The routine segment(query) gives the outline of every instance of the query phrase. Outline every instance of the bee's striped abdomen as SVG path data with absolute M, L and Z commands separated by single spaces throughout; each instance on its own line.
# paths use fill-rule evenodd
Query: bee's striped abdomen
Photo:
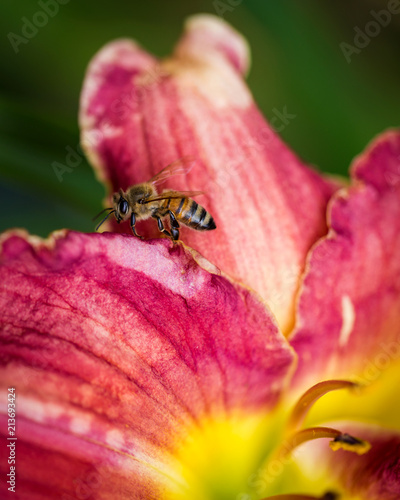
M 169 200 L 169 206 L 167 208 L 173 212 L 178 220 L 190 228 L 202 231 L 215 229 L 216 227 L 215 223 L 212 217 L 206 210 L 206 209 L 190 198 L 184 198 L 180 199 L 173 199 Z

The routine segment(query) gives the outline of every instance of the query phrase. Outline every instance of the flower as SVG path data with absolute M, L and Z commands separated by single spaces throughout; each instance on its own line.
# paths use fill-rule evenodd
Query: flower
M 400 497 L 399 413 L 394 395 L 399 378 L 400 338 L 400 236 L 400 132 L 385 132 L 352 164 L 352 184 L 344 187 L 304 166 L 263 120 L 241 78 L 249 63 L 246 41 L 225 23 L 208 15 L 191 18 L 172 58 L 159 62 L 132 42 L 121 40 L 108 45 L 93 59 L 84 82 L 81 110 L 82 141 L 97 172 L 112 192 L 147 179 L 171 161 L 186 155 L 194 155 L 199 165 L 184 178 L 169 181 L 174 189 L 202 189 L 206 194 L 204 204 L 216 219 L 218 230 L 205 234 L 182 230 L 182 239 L 195 249 L 163 239 L 138 240 L 129 234 L 57 232 L 44 241 L 17 230 L 2 235 L 1 267 L 2 394 L 16 394 L 16 490 L 20 498 L 39 499 L 204 499 L 319 498 L 362 498 L 385 500 Z M 10 429 L 7 401 L 2 399 L 2 429 Z M 139 234 L 155 235 L 154 225 L 144 223 Z M 13 484 L 0 484 L 3 498 Z M 317 437 L 331 437 L 330 447 Z M 2 460 L 2 473 L 10 468 Z

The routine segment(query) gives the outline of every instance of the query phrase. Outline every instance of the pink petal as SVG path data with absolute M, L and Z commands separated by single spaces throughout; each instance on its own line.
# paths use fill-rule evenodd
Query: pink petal
M 338 376 L 353 377 L 367 372 L 368 366 L 375 362 L 387 367 L 400 351 L 400 132 L 390 131 L 380 135 L 352 165 L 353 186 L 338 192 L 330 208 L 330 233 L 315 246 L 310 256 L 299 303 L 297 327 L 291 342 L 300 357 L 296 380 L 309 386 L 316 378 Z
M 392 431 L 371 426 L 350 424 L 347 429 L 352 435 L 361 436 L 372 445 L 370 450 L 364 455 L 358 455 L 341 450 L 333 452 L 325 443 L 316 443 L 310 446 L 309 455 L 314 457 L 314 465 L 319 468 L 322 463 L 327 464 L 330 481 L 334 481 L 339 483 L 342 495 L 340 498 L 353 498 L 369 500 L 398 500 L 400 496 L 400 435 Z M 315 453 L 318 447 L 319 454 Z
M 250 414 L 258 410 L 265 411 L 275 405 L 285 383 L 294 355 L 263 305 L 247 290 L 229 281 L 204 259 L 164 240 L 142 242 L 130 236 L 106 233 L 88 235 L 70 232 L 56 234 L 46 242 L 21 234 L 4 235 L 0 271 L 1 288 L 0 299 L 2 336 L 0 379 L 2 388 L 1 413 L 3 420 L 7 411 L 5 396 L 8 387 L 15 387 L 17 396 L 18 486 L 21 498 L 60 499 L 64 493 L 78 499 L 77 484 L 91 489 L 92 499 L 158 498 L 176 482 L 171 461 L 189 426 L 200 424 L 202 417 L 230 416 L 234 411 Z M 1 469 L 3 479 L 8 466 L 2 460 Z
M 101 50 L 90 64 L 83 88 L 80 120 L 82 128 L 82 140 L 101 180 L 107 182 L 110 193 L 147 180 L 169 163 L 185 155 L 195 156 L 198 165 L 185 177 L 174 177 L 168 184 L 177 190 L 203 190 L 207 197 L 199 199 L 216 219 L 217 230 L 206 234 L 183 229 L 182 239 L 232 276 L 257 291 L 272 309 L 282 329 L 286 332 L 293 323 L 294 298 L 307 253 L 313 243 L 326 232 L 326 205 L 334 187 L 300 162 L 279 138 L 260 114 L 242 78 L 250 60 L 245 40 L 226 23 L 212 16 L 202 15 L 191 18 L 186 25 L 186 30 L 171 59 L 159 62 L 150 57 L 129 40 L 113 42 Z M 154 236 L 158 234 L 153 220 L 138 233 Z M 292 118 L 285 117 L 282 125 L 288 124 Z M 127 223 L 123 229 L 130 231 Z

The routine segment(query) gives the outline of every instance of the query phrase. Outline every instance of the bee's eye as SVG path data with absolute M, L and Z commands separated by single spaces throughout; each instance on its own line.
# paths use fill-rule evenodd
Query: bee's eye
M 119 203 L 119 210 L 122 215 L 126 215 L 128 211 L 128 204 L 126 200 L 125 199 L 121 199 Z

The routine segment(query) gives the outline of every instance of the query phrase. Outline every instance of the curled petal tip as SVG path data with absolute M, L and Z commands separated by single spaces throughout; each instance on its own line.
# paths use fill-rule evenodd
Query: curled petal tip
M 177 55 L 193 57 L 200 59 L 208 60 L 212 59 L 216 56 L 222 56 L 238 71 L 244 75 L 248 72 L 250 64 L 250 48 L 245 38 L 228 24 L 220 18 L 209 14 L 199 14 L 190 17 L 186 20 L 184 36 L 177 46 L 176 51 Z
M 372 186 L 380 192 L 390 189 L 395 189 L 400 187 L 400 129 L 389 129 L 375 138 L 368 146 L 365 152 L 356 158 L 352 166 L 351 171 L 354 177 Z
M 81 95 L 79 120 L 81 128 L 85 126 L 91 115 L 101 114 L 104 110 L 104 101 L 96 96 L 99 86 L 109 83 L 107 87 L 109 89 L 118 84 L 128 84 L 133 77 L 141 72 L 150 70 L 157 62 L 155 58 L 141 48 L 135 41 L 128 39 L 118 39 L 109 43 L 99 50 L 92 60 L 88 67 L 84 84 Z M 112 71 L 118 64 L 119 72 Z

